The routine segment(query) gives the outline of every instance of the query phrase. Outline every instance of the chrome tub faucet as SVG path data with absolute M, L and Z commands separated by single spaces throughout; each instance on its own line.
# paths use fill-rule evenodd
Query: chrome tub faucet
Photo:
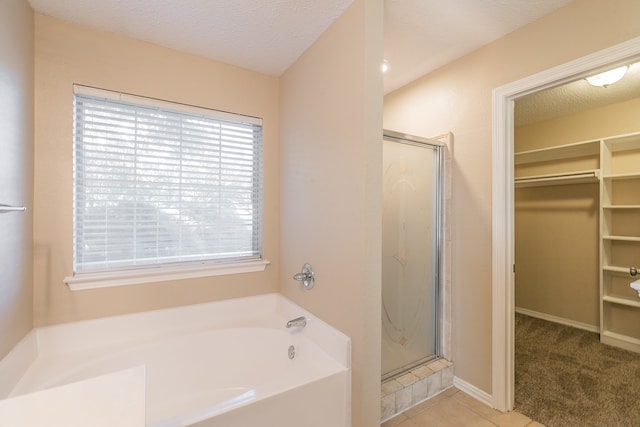
M 301 316 L 288 321 L 286 324 L 286 328 L 299 327 L 305 327 L 307 322 L 307 321 L 306 317 L 302 316 Z

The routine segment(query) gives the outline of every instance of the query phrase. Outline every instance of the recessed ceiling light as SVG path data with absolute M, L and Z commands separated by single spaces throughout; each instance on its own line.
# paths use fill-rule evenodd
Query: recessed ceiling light
M 381 67 L 382 72 L 385 73 L 389 70 L 389 62 L 387 60 L 383 60 Z

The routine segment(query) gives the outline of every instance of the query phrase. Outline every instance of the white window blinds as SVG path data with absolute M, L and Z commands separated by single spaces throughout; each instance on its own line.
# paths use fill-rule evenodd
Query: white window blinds
M 74 273 L 188 262 L 196 263 L 246 260 L 262 258 L 262 127 L 259 119 L 78 86 L 74 86 Z

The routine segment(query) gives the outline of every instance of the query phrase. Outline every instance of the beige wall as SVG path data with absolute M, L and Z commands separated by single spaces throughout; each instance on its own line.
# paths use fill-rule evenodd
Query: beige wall
M 0 4 L 0 145 L 2 152 L 0 156 L 0 204 L 23 205 L 28 207 L 27 213 L 14 213 L 0 214 L 0 233 L 2 237 L 0 247 L 0 360 L 32 327 L 32 259 L 33 181 L 33 14 L 26 0 L 3 0 Z
M 278 79 L 110 33 L 97 31 L 42 15 L 35 14 L 35 193 L 34 234 L 35 254 L 34 319 L 37 326 L 55 323 L 277 291 L 279 256 L 279 150 Z M 72 274 L 72 83 L 82 84 L 264 118 L 264 256 L 273 263 L 263 272 L 71 292 L 63 282 L 63 278 Z
M 585 184 L 527 188 L 517 189 L 515 193 L 515 211 L 516 307 L 554 316 L 596 327 L 600 327 L 599 308 L 599 187 L 597 183 Z M 640 131 L 640 98 L 515 128 L 515 152 L 571 143 Z M 595 169 L 599 167 L 597 160 L 578 169 Z
M 515 189 L 515 248 L 516 270 L 515 295 L 516 307 L 599 328 L 599 303 L 600 299 L 599 284 L 599 183 L 581 184 Z
M 557 145 L 568 144 L 640 131 L 640 97 L 609 105 L 536 123 L 519 126 L 514 129 L 514 147 L 516 152 L 548 147 Z
M 282 77 L 281 90 L 281 290 L 284 294 L 352 337 L 353 389 L 353 426 L 358 427 L 379 425 L 380 411 L 380 299 L 382 131 L 382 81 L 379 69 L 382 59 L 383 3 L 357 0 Z M 291 278 L 306 262 L 310 262 L 316 274 L 316 285 L 311 291 L 302 290 Z
M 640 35 L 640 3 L 635 0 L 579 0 L 460 59 L 385 97 L 384 128 L 422 136 L 437 135 L 452 131 L 455 140 L 452 211 L 453 244 L 452 279 L 453 333 L 452 353 L 456 366 L 456 376 L 486 392 L 491 394 L 491 323 L 492 319 L 491 278 L 491 196 L 492 90 L 498 87 Z

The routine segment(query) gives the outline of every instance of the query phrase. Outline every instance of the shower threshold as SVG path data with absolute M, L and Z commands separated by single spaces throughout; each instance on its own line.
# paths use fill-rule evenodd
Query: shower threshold
M 453 386 L 454 372 L 454 367 L 453 363 L 443 358 L 426 362 L 401 375 L 383 381 L 381 389 L 381 423 L 430 398 Z

